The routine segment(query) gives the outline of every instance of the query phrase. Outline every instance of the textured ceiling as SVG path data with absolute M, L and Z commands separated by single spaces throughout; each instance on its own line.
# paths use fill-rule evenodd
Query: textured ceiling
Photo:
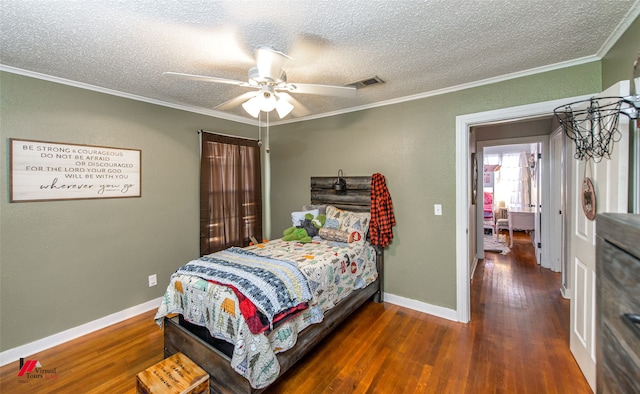
M 464 0 L 387 1 L 365 0 L 306 1 L 86 0 L 1 0 L 0 5 L 0 70 L 35 76 L 177 107 L 243 122 L 255 122 L 240 106 L 226 111 L 215 111 L 214 107 L 249 90 L 243 87 L 184 79 L 162 75 L 166 71 L 205 75 L 246 81 L 249 67 L 254 65 L 254 48 L 260 45 L 270 45 L 292 57 L 285 66 L 289 82 L 335 85 L 345 85 L 377 75 L 387 83 L 358 90 L 355 98 L 295 94 L 296 98 L 309 112 L 289 115 L 284 121 L 305 119 L 400 101 L 502 78 L 600 59 L 640 12 L 640 0 Z

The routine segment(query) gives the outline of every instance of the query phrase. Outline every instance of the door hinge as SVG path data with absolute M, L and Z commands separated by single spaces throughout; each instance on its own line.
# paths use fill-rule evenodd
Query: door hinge
M 537 248 L 540 249 L 541 247 L 541 242 L 538 242 L 537 244 Z
M 538 153 L 538 159 L 542 159 L 542 154 L 540 153 Z

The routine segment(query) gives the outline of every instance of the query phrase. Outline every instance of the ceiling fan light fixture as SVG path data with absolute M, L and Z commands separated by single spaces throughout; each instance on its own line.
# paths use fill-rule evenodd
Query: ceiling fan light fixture
M 257 119 L 261 110 L 261 105 L 260 101 L 259 96 L 255 96 L 242 104 L 242 106 L 248 114 Z
M 265 112 L 269 112 L 273 111 L 276 107 L 277 101 L 275 95 L 270 92 L 264 91 L 259 95 L 260 97 L 260 109 Z
M 294 108 L 294 106 L 285 99 L 282 97 L 280 97 L 277 102 L 275 108 L 278 113 L 278 114 L 281 119 L 287 116 Z
M 270 112 L 277 108 L 280 105 L 278 112 L 282 117 L 287 115 L 293 108 L 293 106 L 287 102 L 281 99 L 277 99 L 274 93 L 268 90 L 264 90 L 244 103 L 242 105 L 246 112 L 255 118 L 259 116 L 260 111 L 266 112 Z M 284 116 L 280 114 L 284 112 Z

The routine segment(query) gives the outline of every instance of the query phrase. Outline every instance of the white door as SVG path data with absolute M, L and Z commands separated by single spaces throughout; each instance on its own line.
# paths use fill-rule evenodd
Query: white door
M 570 325 L 570 348 L 585 377 L 594 391 L 596 374 L 595 361 L 595 306 L 595 262 L 596 222 L 588 220 L 583 211 L 582 202 L 583 181 L 585 174 L 591 179 L 595 188 L 597 213 L 608 212 L 627 212 L 628 170 L 628 118 L 624 115 L 619 115 L 619 129 L 621 133 L 621 140 L 615 143 L 611 159 L 603 159 L 599 164 L 592 161 L 579 161 L 574 158 L 575 144 L 570 140 L 569 156 L 569 197 L 567 208 L 570 219 L 569 234 L 570 250 L 569 261 L 572 273 L 572 295 Z M 629 82 L 623 81 L 602 92 L 601 97 L 624 96 L 629 95 Z
M 563 172 L 563 151 L 562 130 L 558 129 L 551 134 L 550 139 L 550 172 L 551 176 L 550 183 L 551 203 L 547 213 L 551 219 L 551 227 L 550 248 L 548 268 L 555 272 L 562 272 L 564 249 L 563 250 L 564 230 L 563 232 L 564 211 Z M 563 296 L 567 297 L 566 292 L 567 286 L 565 278 L 565 272 L 563 271 L 562 291 Z

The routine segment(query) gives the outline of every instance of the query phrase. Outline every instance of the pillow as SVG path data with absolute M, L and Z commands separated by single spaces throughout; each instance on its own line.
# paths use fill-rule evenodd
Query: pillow
M 324 227 L 325 228 L 340 230 L 341 216 L 342 211 L 330 205 L 326 207 L 326 219 Z
M 362 212 L 360 213 L 345 211 L 346 214 L 343 219 L 340 226 L 340 230 L 345 230 L 349 232 L 358 231 L 364 236 L 368 232 L 370 220 L 370 212 Z
M 322 205 L 314 205 L 310 204 L 302 207 L 302 208 L 303 211 L 308 210 L 312 210 L 317 209 L 319 210 L 319 214 L 326 214 L 326 210 L 327 206 L 326 204 Z
M 305 215 L 309 213 L 312 214 L 314 218 L 319 215 L 319 211 L 318 209 L 314 209 L 312 210 L 300 211 L 291 213 L 292 225 L 292 226 L 296 227 L 301 225 L 305 218 Z
M 323 227 L 319 231 L 318 235 L 323 239 L 329 241 L 341 242 L 346 243 L 350 243 L 355 241 L 355 238 L 346 231 L 342 231 L 340 230 Z
M 360 236 L 356 237 L 364 240 L 366 237 L 370 222 L 370 212 L 353 212 L 339 209 L 333 206 L 327 206 L 327 209 L 325 227 L 332 228 L 337 228 L 338 230 L 345 231 L 350 235 L 354 232 L 358 232 Z

